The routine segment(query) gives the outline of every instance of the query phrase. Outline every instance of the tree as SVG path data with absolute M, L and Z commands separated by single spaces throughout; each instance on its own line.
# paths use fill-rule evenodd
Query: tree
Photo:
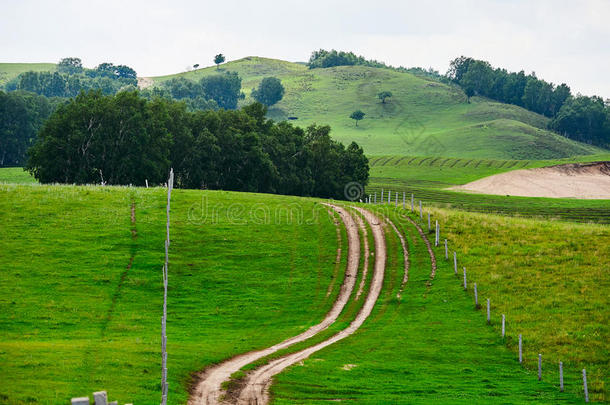
M 77 73 L 81 73 L 83 70 L 82 62 L 80 58 L 72 57 L 68 57 L 60 60 L 57 66 L 57 70 L 61 73 L 73 74 Z
M 215 55 L 214 59 L 214 63 L 217 65 L 217 69 L 219 69 L 219 65 L 225 62 L 225 56 L 221 53 L 216 55 Z
M 257 89 L 253 89 L 252 93 L 252 97 L 257 101 L 267 106 L 270 106 L 275 104 L 283 98 L 284 92 L 284 88 L 280 80 L 274 77 L 267 77 L 262 80 Z
M 383 91 L 377 94 L 378 98 L 382 101 L 382 104 L 385 104 L 386 99 L 392 97 L 392 92 L 390 91 Z
M 193 67 L 193 69 L 198 69 L 200 65 L 198 64 L 194 64 Z
M 350 116 L 350 118 L 355 120 L 356 124 L 356 128 L 358 125 L 358 121 L 362 120 L 364 118 L 365 114 L 364 112 L 360 110 L 355 110 Z
M 229 109 L 236 109 L 238 100 L 241 96 L 241 79 L 236 72 L 227 72 L 223 74 L 217 74 L 212 76 L 208 76 L 201 79 L 200 84 L 205 98 L 213 100 L 217 103 L 220 108 Z

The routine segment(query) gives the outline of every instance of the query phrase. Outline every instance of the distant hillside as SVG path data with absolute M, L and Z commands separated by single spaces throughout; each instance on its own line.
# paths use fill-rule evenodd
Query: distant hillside
M 12 79 L 16 77 L 20 74 L 27 71 L 34 71 L 38 72 L 47 71 L 56 71 L 56 64 L 50 63 L 0 63 L 0 86 L 3 86 L 7 82 Z
M 253 101 L 248 94 L 265 76 L 279 77 L 286 89 L 284 99 L 270 109 L 269 116 L 277 120 L 294 119 L 293 123 L 304 126 L 315 122 L 332 125 L 332 136 L 344 142 L 357 141 L 369 155 L 413 155 L 501 159 L 549 159 L 604 152 L 598 148 L 572 141 L 547 130 L 548 118 L 516 106 L 475 97 L 468 103 L 462 90 L 456 86 L 443 84 L 433 80 L 388 69 L 357 66 L 345 66 L 311 70 L 302 64 L 257 57 L 248 57 L 221 65 L 220 71 L 237 71 L 243 80 L 242 85 L 247 98 L 240 103 L 245 104 Z M 166 80 L 180 76 L 193 80 L 218 73 L 216 66 L 173 75 L 144 79 L 147 84 L 160 84 Z M 367 114 L 357 127 L 349 116 L 355 109 L 360 109 Z M 384 89 L 393 92 L 393 97 L 384 104 L 375 96 Z

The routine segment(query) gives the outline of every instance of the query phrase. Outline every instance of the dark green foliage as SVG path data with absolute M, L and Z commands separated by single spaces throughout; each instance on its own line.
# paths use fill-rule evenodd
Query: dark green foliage
M 163 183 L 170 165 L 175 169 L 177 186 L 185 188 L 202 188 L 342 198 L 344 185 L 354 180 L 365 186 L 368 181 L 368 160 L 359 146 L 353 142 L 348 148 L 330 138 L 330 127 L 311 125 L 306 131 L 286 123 L 277 124 L 265 118 L 266 106 L 256 103 L 237 111 L 201 111 L 189 112 L 185 103 L 157 97 L 151 101 L 139 96 L 139 92 L 121 92 L 114 96 L 105 96 L 99 90 L 81 94 L 57 110 L 49 119 L 39 134 L 39 139 L 31 151 L 27 169 L 42 183 L 56 182 L 73 183 L 144 184 L 145 178 L 152 184 Z
M 350 118 L 355 120 L 356 124 L 357 127 L 358 125 L 358 121 L 363 119 L 366 114 L 362 111 L 361 110 L 357 110 L 353 112 L 352 112 L 350 116 Z
M 131 68 L 125 65 L 115 65 L 111 63 L 102 63 L 96 67 L 94 71 L 100 76 L 115 78 L 137 79 L 137 75 L 135 71 Z
M 568 98 L 550 124 L 550 127 L 558 132 L 563 134 L 569 138 L 610 148 L 610 108 L 604 104 L 603 98 L 597 97 L 578 96 Z
M 318 51 L 313 51 L 308 63 L 308 68 L 325 68 L 339 66 L 360 65 L 374 67 L 389 67 L 383 63 L 373 60 L 367 60 L 362 56 L 358 56 L 351 52 L 338 51 L 334 50 L 328 51 L 321 49 Z
M 600 146 L 607 146 L 610 142 L 610 124 L 605 123 L 610 112 L 610 108 L 604 105 L 603 100 L 598 97 L 572 97 L 570 89 L 565 83 L 558 86 L 537 78 L 534 73 L 527 75 L 522 71 L 517 73 L 511 72 L 498 68 L 494 70 L 488 62 L 462 56 L 451 61 L 447 77 L 462 87 L 469 101 L 473 95 L 485 96 L 503 102 L 518 105 L 527 109 L 554 119 L 550 124 L 550 128 L 569 138 Z
M 238 99 L 242 97 L 241 88 L 241 79 L 236 72 L 225 72 L 227 73 L 208 76 L 201 79 L 200 84 L 203 93 L 207 99 L 214 100 L 220 108 L 229 109 L 233 109 L 237 108 Z
M 72 74 L 81 73 L 83 70 L 82 62 L 80 58 L 72 57 L 68 57 L 60 60 L 57 66 L 57 70 L 61 73 Z
M 35 94 L 23 92 L 15 92 L 5 93 L 0 91 L 0 167 L 9 166 L 19 166 L 25 164 L 26 158 L 26 151 L 34 142 L 36 138 L 36 133 L 42 125 L 44 121 L 51 113 L 53 109 L 53 105 L 51 101 L 45 97 L 35 95 Z
M 214 56 L 214 62 L 217 66 L 218 69 L 219 67 L 219 65 L 225 62 L 225 56 L 221 53 Z
M 284 92 L 284 88 L 280 80 L 274 77 L 267 77 L 262 80 L 257 89 L 253 89 L 252 93 L 252 97 L 257 101 L 267 106 L 270 106 L 275 104 L 283 98 Z
M 385 103 L 387 98 L 391 98 L 392 96 L 392 92 L 388 91 L 383 91 L 379 93 L 378 93 L 377 97 L 381 100 L 384 105 Z
M 177 77 L 169 80 L 163 83 L 163 87 L 168 90 L 172 98 L 176 99 L 195 98 L 203 95 L 203 91 L 200 85 L 195 82 L 182 77 Z

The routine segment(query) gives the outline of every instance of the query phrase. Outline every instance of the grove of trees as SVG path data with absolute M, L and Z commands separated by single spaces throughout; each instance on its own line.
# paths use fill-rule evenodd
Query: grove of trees
M 502 102 L 517 105 L 550 118 L 549 128 L 567 137 L 584 142 L 601 146 L 610 147 L 610 105 L 605 104 L 601 97 L 573 96 L 569 87 L 564 83 L 557 86 L 538 78 L 534 73 L 527 75 L 522 71 L 516 73 L 498 68 L 494 69 L 488 62 L 462 56 L 450 62 L 450 68 L 447 74 L 448 78 L 462 87 L 468 99 L 476 94 Z
M 26 152 L 36 139 L 37 132 L 42 126 L 44 122 L 51 114 L 57 101 L 31 93 L 19 91 L 5 93 L 0 90 L 0 167 L 23 166 L 27 160 Z
M 258 102 L 238 110 L 200 111 L 189 112 L 184 103 L 156 97 L 148 101 L 136 91 L 120 92 L 115 95 L 104 95 L 100 90 L 83 93 L 58 107 L 43 126 L 33 147 L 26 168 L 41 182 L 129 184 L 143 184 L 147 180 L 153 184 L 161 184 L 166 179 L 169 168 L 173 166 L 177 186 L 185 188 L 201 188 L 311 196 L 342 199 L 344 185 L 354 180 L 366 186 L 369 174 L 368 161 L 360 147 L 355 142 L 346 147 L 330 138 L 330 127 L 313 125 L 303 130 L 286 122 L 276 123 L 265 118 L 267 108 Z
M 241 91 L 241 79 L 236 72 L 226 72 L 203 77 L 198 83 L 194 81 L 181 77 L 173 78 L 163 83 L 163 89 L 167 90 L 172 98 L 179 100 L 188 99 L 193 100 L 188 104 L 195 109 L 214 109 L 218 108 L 231 109 L 237 108 L 238 100 L 244 97 Z

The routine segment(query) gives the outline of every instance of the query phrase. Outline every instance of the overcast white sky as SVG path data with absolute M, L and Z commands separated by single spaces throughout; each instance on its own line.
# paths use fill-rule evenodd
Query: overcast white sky
M 451 59 L 463 55 L 488 60 L 492 65 L 514 70 L 535 71 L 538 77 L 557 83 L 565 82 L 576 92 L 610 98 L 610 0 L 515 0 L 398 1 L 322 0 L 294 1 L 290 0 L 212 1 L 176 0 L 172 1 L 86 0 L 2 0 L 0 19 L 0 62 L 56 62 L 67 55 L 81 57 L 85 66 L 92 67 L 105 61 L 132 66 L 141 77 L 179 72 L 192 64 L 210 65 L 214 54 L 222 52 L 231 60 L 253 55 L 296 61 L 307 61 L 312 50 L 321 48 L 347 50 L 394 65 L 430 67 L 445 72 Z

